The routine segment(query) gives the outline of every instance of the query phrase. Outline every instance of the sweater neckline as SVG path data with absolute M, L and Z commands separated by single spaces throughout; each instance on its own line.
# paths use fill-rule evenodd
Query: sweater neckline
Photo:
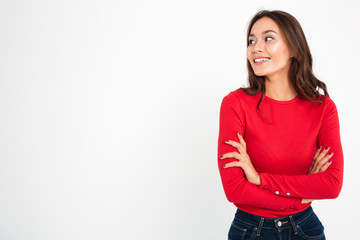
M 299 100 L 300 96 L 301 95 L 297 94 L 296 97 L 290 100 L 285 101 L 277 100 L 276 100 L 265 95 L 264 97 L 264 101 L 265 100 L 275 103 L 280 104 L 290 104 L 295 102 Z

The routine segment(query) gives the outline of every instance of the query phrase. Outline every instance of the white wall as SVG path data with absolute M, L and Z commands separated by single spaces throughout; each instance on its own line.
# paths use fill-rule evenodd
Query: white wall
M 345 177 L 342 193 L 337 200 L 314 201 L 313 206 L 326 227 L 328 240 L 355 239 L 357 224 L 355 216 L 359 215 L 358 143 L 360 114 L 358 105 L 359 85 L 359 4 L 357 0 L 329 1 L 211 1 L 207 0 L 169 1 L 90 1 L 80 0 L 46 1 L 2 0 L 0 7 L 0 239 L 8 240 L 77 239 L 225 239 L 236 208 L 225 199 L 217 167 L 217 143 L 220 100 L 228 93 L 246 83 L 246 27 L 252 16 L 261 8 L 286 10 L 297 18 L 305 31 L 314 59 L 314 70 L 317 76 L 327 84 L 330 95 L 338 107 L 345 160 Z

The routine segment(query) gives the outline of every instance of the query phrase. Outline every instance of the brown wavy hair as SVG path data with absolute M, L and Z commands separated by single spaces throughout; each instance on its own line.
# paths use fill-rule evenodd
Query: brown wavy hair
M 320 103 L 324 101 L 325 97 L 320 100 L 316 100 L 320 97 L 319 89 L 323 89 L 324 95 L 329 96 L 326 84 L 315 77 L 312 68 L 313 60 L 307 41 L 301 26 L 297 20 L 291 14 L 278 10 L 271 11 L 267 10 L 261 10 L 254 15 L 249 24 L 247 32 L 247 48 L 249 45 L 249 41 L 248 41 L 251 30 L 255 22 L 261 18 L 268 17 L 274 21 L 283 32 L 287 45 L 293 54 L 289 71 L 289 78 L 294 89 L 300 96 L 311 101 Z M 250 95 L 255 95 L 262 91 L 262 95 L 257 105 L 257 109 L 262 113 L 259 107 L 260 103 L 263 101 L 265 94 L 265 76 L 256 76 L 248 59 L 247 63 L 248 75 L 248 81 L 249 87 L 241 87 L 241 89 Z

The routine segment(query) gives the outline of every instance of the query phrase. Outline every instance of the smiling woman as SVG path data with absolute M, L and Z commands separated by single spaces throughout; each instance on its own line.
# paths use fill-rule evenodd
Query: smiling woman
M 291 60 L 290 62 L 291 57 L 290 52 L 283 35 L 276 23 L 272 19 L 268 17 L 264 17 L 256 21 L 252 28 L 252 32 L 249 36 L 248 46 L 247 51 L 247 56 L 253 70 L 256 75 L 261 76 L 266 76 L 270 79 L 272 79 L 272 76 L 277 75 L 277 79 L 286 79 L 289 71 Z
M 220 111 L 220 122 L 218 144 L 218 164 L 224 190 L 229 201 L 235 204 L 237 211 L 229 232 L 229 239 L 310 239 L 325 239 L 324 227 L 310 206 L 315 199 L 330 199 L 338 196 L 342 187 L 343 175 L 343 155 L 340 137 L 339 120 L 335 103 L 331 100 L 327 92 L 326 84 L 316 78 L 312 70 L 312 57 L 305 36 L 299 23 L 292 15 L 282 11 L 265 11 L 257 13 L 250 22 L 247 35 L 247 58 L 249 87 L 236 89 L 223 98 Z M 319 89 L 323 90 L 324 94 L 319 93 Z

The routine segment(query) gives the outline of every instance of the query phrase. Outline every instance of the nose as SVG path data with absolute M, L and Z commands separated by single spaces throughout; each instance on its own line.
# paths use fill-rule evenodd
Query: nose
M 256 41 L 258 42 L 254 43 L 253 48 L 253 53 L 258 52 L 263 52 L 264 48 L 263 49 L 263 45 L 261 41 Z

